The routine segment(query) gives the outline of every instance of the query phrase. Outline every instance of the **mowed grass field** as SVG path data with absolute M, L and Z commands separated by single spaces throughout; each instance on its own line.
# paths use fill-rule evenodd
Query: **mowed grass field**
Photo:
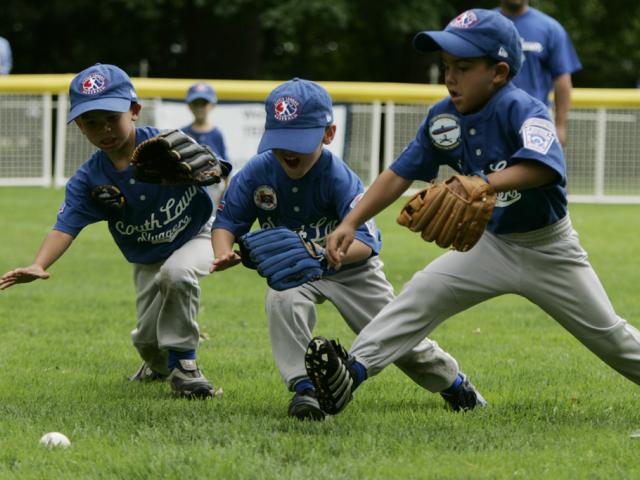
M 50 269 L 51 279 L 13 287 L 0 293 L 0 479 L 139 479 L 164 478 L 277 479 L 491 479 L 640 478 L 640 439 L 631 435 L 640 428 L 639 388 L 606 366 L 538 308 L 521 298 L 509 295 L 481 304 L 445 322 L 432 336 L 455 357 L 489 402 L 488 408 L 463 414 L 449 413 L 440 397 L 422 390 L 392 366 L 363 385 L 345 412 L 322 423 L 299 422 L 286 416 L 289 397 L 272 359 L 263 303 L 265 281 L 242 266 L 202 280 L 201 330 L 206 337 L 199 351 L 199 361 L 206 375 L 225 390 L 222 400 L 195 402 L 173 399 L 166 384 L 140 385 L 125 380 L 140 364 L 128 334 L 135 324 L 134 295 L 130 268 L 113 243 L 104 223 L 87 228 L 63 258 Z M 572 205 L 569 210 L 583 243 L 619 315 L 640 328 L 640 206 Z M 34 188 L 0 188 L 1 238 L 0 272 L 29 264 L 55 217 L 64 191 Z M 399 203 L 376 218 L 383 232 L 386 273 L 397 289 L 442 250 L 394 224 Z M 317 334 L 337 337 L 348 347 L 354 337 L 330 304 L 320 305 Z M 38 444 L 39 437 L 50 430 L 63 432 L 73 441 L 69 449 L 48 449 Z

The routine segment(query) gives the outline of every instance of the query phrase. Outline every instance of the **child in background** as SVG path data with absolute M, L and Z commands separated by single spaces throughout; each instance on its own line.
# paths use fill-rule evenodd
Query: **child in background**
M 183 132 L 193 138 L 197 143 L 209 146 L 218 156 L 221 159 L 227 160 L 227 153 L 226 146 L 223 135 L 220 129 L 211 122 L 210 115 L 218 100 L 215 90 L 208 84 L 203 82 L 199 82 L 192 85 L 188 90 L 185 101 L 193 115 L 193 122 L 188 126 L 181 128 Z M 208 187 L 210 193 L 214 202 L 214 206 L 218 204 L 226 188 L 228 180 L 225 178 L 224 182 L 212 185 Z

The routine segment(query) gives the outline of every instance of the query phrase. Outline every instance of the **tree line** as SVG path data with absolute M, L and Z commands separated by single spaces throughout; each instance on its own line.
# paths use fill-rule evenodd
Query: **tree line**
M 286 79 L 295 76 L 317 80 L 403 82 L 427 83 L 434 66 L 439 64 L 438 55 L 420 55 L 412 49 L 411 40 L 418 30 L 441 30 L 454 15 L 470 7 L 496 8 L 499 0 L 402 0 L 160 0 L 103 0 L 97 3 L 80 0 L 50 0 L 46 2 L 26 2 L 22 0 L 4 0 L 0 26 L 0 35 L 11 41 L 14 57 L 14 73 L 74 73 L 96 62 L 117 64 L 134 76 L 177 78 L 260 79 Z M 640 76 L 640 3 L 623 0 L 531 0 L 530 5 L 548 13 L 562 23 L 571 36 L 584 68 L 574 76 L 574 85 L 580 87 L 636 87 Z

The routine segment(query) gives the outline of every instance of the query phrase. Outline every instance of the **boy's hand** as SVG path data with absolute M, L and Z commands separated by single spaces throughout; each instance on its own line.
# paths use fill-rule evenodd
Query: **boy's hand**
M 241 262 L 241 257 L 236 251 L 230 251 L 225 254 L 219 256 L 215 258 L 210 269 L 210 273 L 213 273 L 217 271 L 222 271 L 232 267 L 236 265 Z
M 340 268 L 348 250 L 355 238 L 355 229 L 343 222 L 331 233 L 329 235 L 326 240 L 326 258 L 328 262 L 333 268 L 338 269 Z
M 47 279 L 51 276 L 38 265 L 33 265 L 29 267 L 19 268 L 5 273 L 0 279 L 0 291 L 10 287 L 15 284 L 24 283 L 28 283 L 38 279 Z

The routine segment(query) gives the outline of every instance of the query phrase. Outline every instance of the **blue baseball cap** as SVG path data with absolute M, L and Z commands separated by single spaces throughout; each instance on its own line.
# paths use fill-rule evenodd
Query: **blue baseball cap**
M 266 116 L 265 131 L 258 147 L 258 153 L 277 148 L 305 154 L 313 152 L 321 143 L 326 127 L 332 125 L 334 121 L 331 98 L 326 90 L 315 82 L 297 78 L 293 79 L 276 87 L 269 95 L 265 103 Z
M 497 11 L 482 9 L 472 9 L 462 13 L 452 20 L 443 31 L 424 31 L 419 33 L 414 37 L 413 44 L 418 51 L 427 52 L 442 50 L 454 56 L 462 58 L 470 58 L 486 56 L 508 63 L 512 75 L 516 75 L 521 66 L 523 57 L 520 36 L 513 22 Z
M 123 70 L 116 66 L 107 64 L 95 64 L 76 75 L 70 84 L 69 93 L 71 108 L 68 114 L 67 121 L 69 123 L 84 113 L 95 110 L 102 110 L 118 112 L 125 112 L 129 110 L 132 102 L 138 102 L 138 97 L 129 77 Z
M 216 104 L 218 99 L 214 89 L 208 84 L 203 82 L 199 82 L 192 85 L 189 89 L 187 93 L 186 99 L 186 103 L 190 103 L 198 99 L 203 99 L 209 102 L 209 103 Z

